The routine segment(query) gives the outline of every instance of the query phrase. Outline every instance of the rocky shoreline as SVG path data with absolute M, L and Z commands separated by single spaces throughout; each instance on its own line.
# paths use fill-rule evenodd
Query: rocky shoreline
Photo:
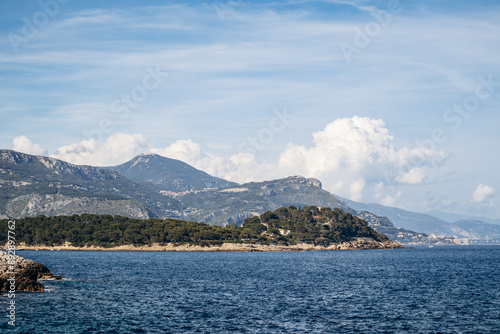
M 0 251 L 0 292 L 9 292 L 9 293 L 21 291 L 36 292 L 40 292 L 44 290 L 44 288 L 42 284 L 38 282 L 38 279 L 60 279 L 60 276 L 54 276 L 46 266 L 37 262 L 23 258 L 12 253 L 7 253 L 3 251 Z
M 406 248 L 399 244 L 389 240 L 382 242 L 377 241 L 370 238 L 356 238 L 350 241 L 332 245 L 327 247 L 308 244 L 301 244 L 285 246 L 277 245 L 267 245 L 236 243 L 223 243 L 222 245 L 212 246 L 182 245 L 176 245 L 171 243 L 164 245 L 155 244 L 144 246 L 125 245 L 109 248 L 94 246 L 76 247 L 68 243 L 58 246 L 34 246 L 20 245 L 23 249 L 30 250 L 51 250 L 55 251 L 59 250 L 82 251 L 159 251 L 182 252 L 247 252 L 258 251 L 269 252 L 292 251 L 327 250 L 357 250 L 380 249 L 393 249 Z

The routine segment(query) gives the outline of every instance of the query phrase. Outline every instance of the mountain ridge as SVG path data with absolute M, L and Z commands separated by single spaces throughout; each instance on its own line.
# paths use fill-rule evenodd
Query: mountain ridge
M 495 219 L 483 216 L 466 215 L 460 214 L 451 213 L 438 210 L 432 210 L 434 211 L 424 212 L 424 213 L 435 217 L 445 221 L 449 223 L 453 223 L 457 222 L 461 220 L 475 220 L 484 222 L 490 224 L 500 225 L 500 219 Z
M 10 150 L 0 150 L 0 218 L 14 218 L 41 215 L 65 215 L 89 213 L 118 215 L 136 218 L 174 218 L 205 222 L 212 225 L 224 226 L 234 224 L 240 225 L 246 219 L 264 212 L 290 206 L 311 206 L 339 208 L 351 214 L 364 217 L 370 225 L 396 239 L 411 243 L 427 238 L 420 224 L 401 226 L 398 221 L 399 217 L 392 217 L 374 210 L 357 207 L 355 202 L 343 200 L 323 189 L 320 180 L 296 176 L 281 179 L 240 184 L 213 177 L 180 161 L 150 154 L 140 155 L 121 165 L 113 167 L 99 167 L 75 165 L 53 158 L 30 155 Z M 130 170 L 138 182 L 131 180 L 112 168 Z M 406 212 L 405 214 L 421 218 L 421 214 Z M 444 226 L 449 224 L 436 218 L 432 218 Z M 452 233 L 463 235 L 455 232 L 465 230 L 458 226 Z M 174 185 L 175 189 L 167 191 L 163 188 Z M 183 169 L 191 178 L 184 178 Z M 152 167 L 147 165 L 153 160 Z M 173 175 L 172 180 L 167 175 Z
M 395 226 L 401 227 L 405 229 L 417 231 L 428 234 L 452 236 L 458 238 L 465 238 L 473 240 L 484 240 L 489 242 L 500 243 L 500 225 L 487 223 L 478 219 L 463 219 L 451 223 L 427 214 L 413 212 L 393 207 L 388 207 L 378 204 L 366 204 L 344 199 L 347 205 L 358 210 L 365 210 L 381 216 L 387 217 L 393 222 Z M 463 217 L 461 214 L 455 216 Z
M 66 209 L 71 213 L 74 202 L 81 206 L 86 201 L 92 202 L 96 213 L 101 213 L 107 209 L 116 214 L 122 213 L 125 204 L 134 206 L 136 211 L 133 215 L 144 218 L 151 216 L 169 215 L 182 209 L 182 205 L 179 201 L 162 195 L 128 179 L 115 171 L 97 167 L 82 165 L 76 165 L 53 158 L 31 155 L 10 150 L 0 150 L 0 215 L 15 218 L 27 214 L 30 208 L 33 214 L 44 212 L 43 208 L 49 206 L 61 208 L 70 205 Z M 48 211 L 57 214 L 57 209 Z M 127 208 L 126 213 L 132 214 Z
M 237 185 L 237 183 L 212 176 L 205 172 L 197 169 L 179 160 L 169 158 L 154 154 L 141 154 L 126 162 L 117 166 L 107 167 L 117 172 L 135 182 L 145 185 L 149 185 L 160 191 L 180 192 L 201 190 L 214 188 L 219 189 L 232 187 Z

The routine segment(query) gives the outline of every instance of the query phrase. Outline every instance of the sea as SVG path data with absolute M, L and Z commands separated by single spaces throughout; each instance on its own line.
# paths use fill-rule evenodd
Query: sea
M 45 293 L 16 293 L 15 327 L 8 324 L 7 309 L 9 298 L 0 295 L 0 333 L 296 333 L 500 333 L 500 246 L 449 246 L 444 247 L 385 250 L 316 251 L 294 252 L 138 252 L 58 251 L 23 251 L 18 254 L 46 265 L 54 275 L 63 275 L 63 281 L 43 281 Z

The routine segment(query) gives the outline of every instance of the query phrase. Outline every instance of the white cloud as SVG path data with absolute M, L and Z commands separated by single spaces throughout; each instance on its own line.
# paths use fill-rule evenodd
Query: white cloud
M 98 166 L 107 166 L 121 164 L 131 159 L 135 156 L 146 151 L 147 151 L 147 137 L 141 134 L 132 134 L 116 133 L 107 138 L 104 142 L 97 142 L 93 139 L 89 140 L 83 140 L 79 143 L 75 143 L 59 147 L 54 155 L 53 153 L 51 157 L 63 160 L 74 164 Z
M 419 147 L 411 148 L 404 147 L 398 150 L 395 147 L 393 135 L 386 129 L 384 121 L 354 116 L 356 117 L 340 119 L 328 124 L 324 130 L 313 134 L 314 146 L 309 148 L 290 143 L 279 159 L 278 168 L 288 174 L 301 174 L 307 177 L 316 177 L 322 181 L 326 189 L 343 196 L 358 200 L 364 196 L 366 187 L 373 192 L 380 192 L 381 184 L 422 184 L 425 180 L 426 174 L 426 168 L 437 166 L 443 163 L 446 156 L 443 152 L 434 151 Z
M 314 146 L 307 148 L 290 142 L 276 163 L 263 163 L 256 161 L 254 155 L 246 153 L 235 154 L 228 158 L 213 155 L 203 152 L 199 144 L 188 139 L 180 140 L 163 149 L 151 149 L 151 152 L 183 161 L 210 174 L 237 182 L 245 182 L 298 175 L 317 178 L 322 181 L 324 188 L 336 194 L 356 200 L 364 198 L 381 201 L 389 205 L 394 205 L 401 196 L 401 192 L 386 187 L 403 184 L 423 184 L 427 175 L 427 169 L 441 165 L 446 157 L 445 153 L 417 147 L 413 148 L 404 147 L 398 150 L 395 148 L 393 135 L 386 129 L 384 121 L 358 117 L 337 120 L 327 125 L 325 129 L 313 134 Z
M 273 174 L 273 165 L 261 163 L 257 162 L 252 154 L 245 153 L 235 154 L 228 158 L 212 155 L 202 151 L 200 145 L 188 139 L 182 139 L 177 141 L 165 148 L 152 148 L 150 152 L 171 158 L 180 160 L 208 173 L 231 181 L 243 183 L 261 179 L 270 178 Z
M 393 187 L 404 184 L 413 185 L 425 183 L 428 172 L 433 168 L 440 167 L 447 156 L 442 152 L 417 147 L 396 149 L 393 136 L 385 126 L 384 121 L 356 116 L 351 118 L 339 119 L 328 124 L 324 130 L 313 133 L 313 145 L 309 147 L 289 143 L 275 163 L 263 163 L 256 160 L 254 155 L 247 153 L 240 153 L 225 157 L 213 155 L 203 151 L 199 144 L 189 139 L 181 139 L 164 148 L 153 148 L 149 150 L 146 135 L 117 133 L 107 138 L 104 142 L 97 142 L 93 139 L 59 147 L 52 156 L 72 163 L 99 166 L 115 165 L 123 163 L 142 153 L 147 151 L 183 161 L 212 175 L 240 183 L 298 175 L 317 178 L 322 182 L 325 189 L 341 196 L 356 200 L 363 200 L 377 201 L 387 205 L 396 205 L 402 194 L 400 190 Z M 480 202 L 488 198 L 493 191 L 490 187 L 481 185 L 474 193 L 474 200 Z M 18 143 L 29 143 L 30 147 L 38 146 L 26 138 L 19 138 Z
M 35 143 L 32 141 L 27 137 L 23 135 L 17 137 L 13 139 L 13 150 L 16 151 L 28 154 L 39 155 L 43 155 L 47 154 L 47 150 L 40 145 Z
M 472 202 L 477 203 L 485 202 L 485 201 L 489 199 L 493 196 L 495 192 L 493 188 L 487 185 L 479 184 L 477 188 L 474 191 L 472 195 Z
M 189 164 L 196 163 L 202 157 L 201 148 L 199 144 L 194 142 L 189 139 L 182 139 L 178 140 L 169 146 L 165 148 L 154 148 L 150 150 L 151 153 L 155 153 L 169 158 L 180 160 Z
M 406 173 L 403 174 L 397 177 L 397 180 L 402 183 L 413 184 L 418 184 L 422 182 L 426 176 L 426 172 L 424 168 L 420 167 L 414 167 Z

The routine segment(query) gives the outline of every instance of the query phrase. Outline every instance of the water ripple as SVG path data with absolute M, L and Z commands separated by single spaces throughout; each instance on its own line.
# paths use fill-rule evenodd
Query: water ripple
M 207 253 L 121 252 L 24 252 L 23 256 L 45 264 L 55 273 L 65 276 L 63 281 L 44 281 L 46 293 L 19 293 L 16 298 L 17 326 L 13 331 L 4 319 L 0 324 L 0 330 L 10 329 L 14 333 L 289 333 L 500 333 L 500 247 L 444 247 L 446 248 L 372 251 L 333 251 L 290 253 Z M 5 311 L 8 299 L 0 297 L 0 308 Z

